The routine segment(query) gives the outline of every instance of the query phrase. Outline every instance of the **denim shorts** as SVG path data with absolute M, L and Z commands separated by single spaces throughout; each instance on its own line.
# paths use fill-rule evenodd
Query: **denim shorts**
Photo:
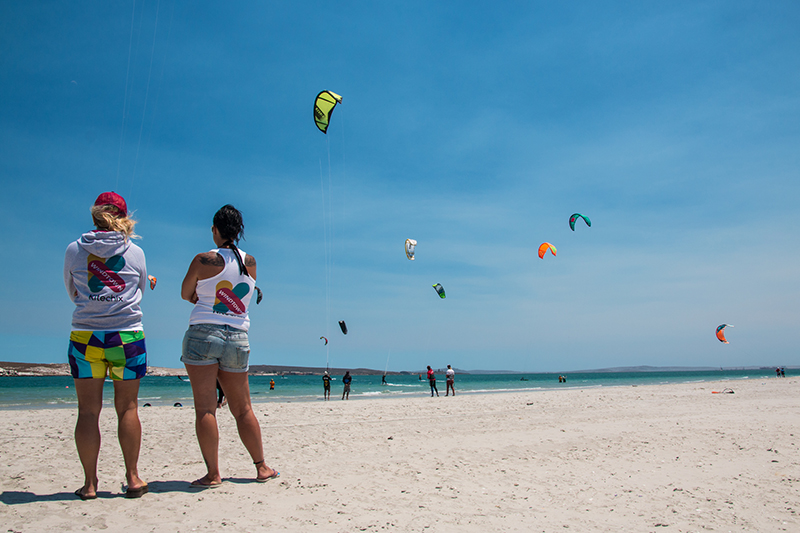
M 209 365 L 218 364 L 220 370 L 239 373 L 248 371 L 250 347 L 247 332 L 230 326 L 213 324 L 190 325 L 183 339 L 181 361 L 188 365 Z

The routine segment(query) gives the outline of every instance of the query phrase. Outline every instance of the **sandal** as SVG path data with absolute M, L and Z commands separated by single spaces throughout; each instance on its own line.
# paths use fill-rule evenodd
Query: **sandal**
M 280 473 L 274 469 L 270 468 L 273 472 L 272 474 L 268 476 L 263 478 L 258 477 L 257 476 L 256 481 L 260 483 L 264 483 L 272 479 L 276 479 L 276 478 L 280 477 Z M 256 466 L 265 462 L 263 459 L 261 461 L 255 462 L 254 463 Z

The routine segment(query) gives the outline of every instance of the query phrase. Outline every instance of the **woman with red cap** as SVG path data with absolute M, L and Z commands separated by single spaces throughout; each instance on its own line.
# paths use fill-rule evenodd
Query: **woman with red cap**
M 77 395 L 79 412 L 75 432 L 75 442 L 85 476 L 84 485 L 74 493 L 83 500 L 97 499 L 97 466 L 100 444 L 99 416 L 102 407 L 104 380 L 109 376 L 114 385 L 114 403 L 118 419 L 118 437 L 125 464 L 127 484 L 126 498 L 139 498 L 149 490 L 138 474 L 138 460 L 141 443 L 141 426 L 138 414 L 139 379 L 146 374 L 146 353 L 140 302 L 148 280 L 144 252 L 130 240 L 138 236 L 134 233 L 135 221 L 128 217 L 126 201 L 113 191 L 99 195 L 91 211 L 95 229 L 84 234 L 68 246 L 65 256 L 64 279 L 67 291 L 76 308 L 73 313 L 68 356 Z

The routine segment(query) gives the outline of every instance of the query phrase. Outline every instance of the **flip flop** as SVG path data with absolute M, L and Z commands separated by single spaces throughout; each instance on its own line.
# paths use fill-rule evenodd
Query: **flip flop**
M 209 484 L 202 483 L 201 480 L 204 478 L 200 478 L 190 483 L 190 488 L 202 490 L 216 488 L 222 485 L 222 482 Z
M 280 477 L 280 473 L 277 471 L 273 469 L 273 474 L 264 478 L 256 478 L 256 481 L 260 483 L 264 483 L 272 479 L 276 479 L 276 478 Z
M 126 490 L 125 497 L 128 498 L 141 498 L 145 494 L 149 492 L 149 488 L 147 484 L 146 484 L 141 487 L 134 489 L 129 488 Z
M 82 493 L 84 487 L 81 487 L 74 492 L 74 494 L 84 501 L 89 500 L 97 499 L 97 494 L 91 496 L 83 494 L 83 491 Z

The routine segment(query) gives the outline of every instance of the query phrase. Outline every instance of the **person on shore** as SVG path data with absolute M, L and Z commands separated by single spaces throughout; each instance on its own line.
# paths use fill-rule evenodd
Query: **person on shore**
M 455 395 L 454 384 L 454 380 L 455 372 L 448 363 L 446 373 L 446 396 L 449 396 L 449 391 L 452 390 L 453 397 Z
M 439 396 L 438 390 L 436 384 L 436 380 L 434 372 L 431 367 L 432 366 L 427 366 L 427 379 L 429 380 L 429 384 L 431 389 L 431 397 L 435 396 L 434 395 L 434 390 L 437 397 Z
M 98 196 L 91 210 L 95 230 L 86 233 L 67 247 L 64 265 L 64 281 L 69 297 L 76 306 L 72 318 L 68 357 L 78 401 L 78 414 L 74 438 L 85 477 L 83 486 L 74 492 L 82 500 L 96 499 L 98 486 L 97 467 L 101 439 L 99 417 L 102 408 L 104 382 L 107 375 L 112 379 L 114 388 L 114 404 L 118 420 L 118 437 L 125 465 L 128 498 L 138 498 L 148 492 L 148 485 L 138 476 L 138 461 L 141 444 L 141 424 L 138 415 L 138 395 L 140 380 L 147 372 L 145 340 L 140 303 L 148 281 L 144 251 L 130 240 L 139 236 L 133 232 L 136 222 L 128 216 L 126 201 L 115 192 L 105 192 Z
M 183 339 L 181 360 L 185 365 L 192 387 L 196 417 L 196 432 L 201 452 L 208 472 L 190 485 L 197 488 L 215 487 L 222 483 L 218 457 L 219 437 L 216 413 L 215 382 L 218 380 L 228 400 L 229 408 L 236 421 L 238 433 L 256 468 L 256 481 L 265 482 L 280 475 L 277 471 L 266 465 L 260 426 L 252 409 L 248 377 L 250 347 L 247 333 L 250 323 L 248 308 L 254 291 L 257 265 L 253 257 L 238 249 L 237 245 L 243 234 L 244 226 L 241 213 L 231 205 L 224 205 L 213 217 L 212 238 L 217 248 L 195 256 L 182 283 L 181 298 L 194 304 L 187 331 Z
M 324 394 L 324 400 L 327 401 L 330 399 L 331 385 L 331 377 L 328 371 L 326 370 L 323 375 L 322 380 L 323 380 Z
M 218 396 L 217 403 L 217 409 L 219 409 L 223 407 L 227 404 L 227 400 L 225 399 L 224 392 L 218 380 L 217 379 L 216 386 Z
M 342 400 L 349 399 L 350 390 L 351 386 L 352 378 L 348 370 L 346 373 L 343 377 L 342 381 L 344 386 Z

